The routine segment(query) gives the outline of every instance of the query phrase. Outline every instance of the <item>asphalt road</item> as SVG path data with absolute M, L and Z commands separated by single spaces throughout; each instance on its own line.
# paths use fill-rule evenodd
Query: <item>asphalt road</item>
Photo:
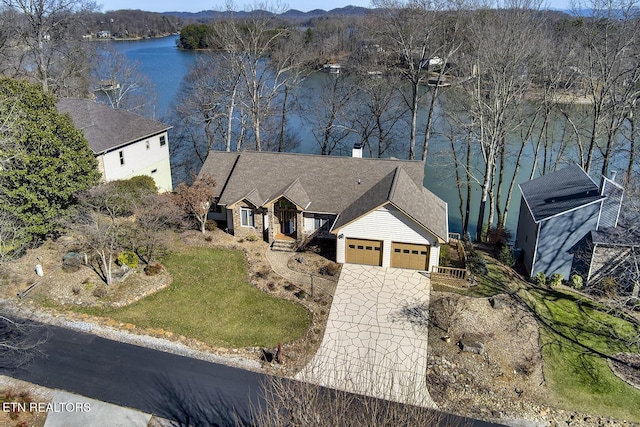
M 234 417 L 248 419 L 251 411 L 260 408 L 263 404 L 261 397 L 265 375 L 223 365 L 212 363 L 106 339 L 92 335 L 54 326 L 46 326 L 50 338 L 40 347 L 42 354 L 35 357 L 29 363 L 13 369 L 0 367 L 0 374 L 48 387 L 67 391 L 98 400 L 132 408 L 180 422 L 184 425 L 231 425 Z M 490 426 L 495 424 L 449 416 L 440 425 L 459 425 Z M 34 333 L 43 334 L 44 328 L 37 328 Z
M 260 404 L 261 381 L 265 378 L 261 374 L 119 342 L 54 326 L 48 326 L 50 336 L 40 349 L 43 354 L 35 357 L 31 362 L 16 369 L 0 369 L 2 374 L 47 387 L 61 389 L 95 399 L 133 408 L 170 419 L 190 422 L 196 425 L 209 425 L 223 423 L 233 410 L 246 417 L 253 406 Z

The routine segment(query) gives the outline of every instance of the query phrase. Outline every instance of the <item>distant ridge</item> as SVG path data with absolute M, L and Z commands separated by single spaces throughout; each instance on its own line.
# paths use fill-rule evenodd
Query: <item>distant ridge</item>
M 296 9 L 291 9 L 277 16 L 285 18 L 307 19 L 322 16 L 362 16 L 370 13 L 372 9 L 356 6 L 344 6 L 346 7 L 332 9 L 328 11 L 321 9 L 315 9 L 308 12 L 304 12 Z M 243 18 L 248 17 L 254 14 L 263 14 L 272 15 L 272 13 L 264 11 L 255 11 L 249 12 L 243 11 L 235 12 L 223 11 L 206 10 L 198 12 L 184 12 L 172 11 L 160 13 L 163 15 L 172 16 L 194 20 L 210 20 L 223 18 L 231 16 Z

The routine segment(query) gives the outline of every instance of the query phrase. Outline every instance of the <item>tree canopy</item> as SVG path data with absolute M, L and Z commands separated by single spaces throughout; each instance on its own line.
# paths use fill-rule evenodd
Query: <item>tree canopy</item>
M 2 77 L 0 81 L 0 211 L 8 211 L 22 224 L 27 239 L 41 238 L 54 233 L 59 225 L 59 220 L 66 215 L 75 202 L 74 193 L 92 187 L 100 178 L 95 158 L 84 136 L 73 126 L 70 116 L 57 113 L 54 99 L 51 95 L 45 94 L 39 86 L 23 81 Z

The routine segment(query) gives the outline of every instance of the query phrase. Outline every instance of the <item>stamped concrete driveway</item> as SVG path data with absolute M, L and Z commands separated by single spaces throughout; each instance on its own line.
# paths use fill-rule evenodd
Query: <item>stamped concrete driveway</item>
M 297 375 L 297 379 L 341 390 L 399 402 L 423 406 L 436 407 L 426 388 L 427 342 L 427 313 L 430 281 L 418 271 L 345 264 L 335 292 L 324 337 L 317 353 L 307 366 Z

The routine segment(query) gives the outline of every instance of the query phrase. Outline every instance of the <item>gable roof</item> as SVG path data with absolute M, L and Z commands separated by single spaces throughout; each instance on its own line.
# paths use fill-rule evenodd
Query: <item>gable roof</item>
M 283 196 L 309 212 L 339 214 L 333 229 L 341 227 L 380 206 L 390 202 L 425 228 L 445 241 L 447 237 L 447 224 L 446 203 L 423 187 L 424 163 L 419 161 L 361 158 L 266 152 L 246 152 L 237 153 L 227 152 L 210 152 L 200 172 L 213 178 L 220 184 L 215 188 L 219 204 L 229 206 L 245 199 L 254 190 L 262 196 L 267 204 Z
M 519 185 L 522 195 L 536 223 L 549 218 L 601 200 L 605 197 L 600 194 L 598 186 L 580 166 L 575 164 Z
M 59 113 L 69 113 L 76 128 L 82 130 L 94 154 L 101 154 L 129 144 L 158 134 L 172 128 L 167 125 L 121 109 L 115 109 L 88 99 L 65 98 L 60 100 L 56 105 Z
M 448 231 L 447 205 L 444 201 L 422 186 L 415 183 L 400 165 L 397 168 L 382 179 L 373 187 L 353 203 L 339 215 L 332 228 L 333 232 L 354 221 L 377 207 L 390 203 L 424 228 L 443 240 L 447 241 Z

